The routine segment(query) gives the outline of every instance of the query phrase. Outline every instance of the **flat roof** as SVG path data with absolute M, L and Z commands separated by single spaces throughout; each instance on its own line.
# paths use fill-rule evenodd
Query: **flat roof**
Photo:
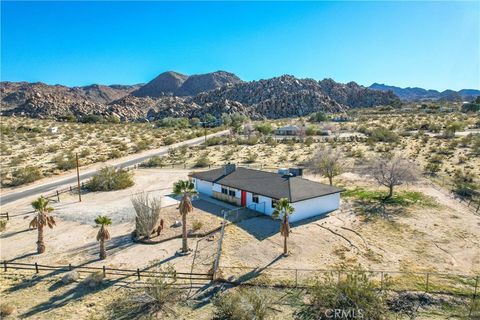
M 287 176 L 277 173 L 247 168 L 241 167 L 237 167 L 234 171 L 226 175 L 224 173 L 224 168 L 220 168 L 201 172 L 194 172 L 189 176 L 202 180 L 216 183 L 221 185 L 246 191 L 276 199 L 286 198 L 291 202 L 296 202 L 337 193 L 344 191 L 343 189 L 313 181 L 297 176 Z

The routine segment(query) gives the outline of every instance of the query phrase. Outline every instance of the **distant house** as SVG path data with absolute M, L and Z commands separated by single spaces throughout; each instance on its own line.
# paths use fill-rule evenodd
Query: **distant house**
M 352 118 L 351 118 L 347 116 L 335 116 L 337 117 L 333 117 L 332 120 L 334 122 L 348 122 L 352 121 Z
M 340 207 L 340 193 L 342 189 L 302 178 L 302 169 L 298 168 L 282 169 L 277 173 L 238 167 L 233 164 L 228 164 L 224 167 L 202 172 L 195 172 L 190 175 L 196 189 L 200 193 L 235 205 L 249 208 L 267 215 L 271 215 L 278 200 L 282 198 L 287 198 L 296 210 L 289 220 L 293 222 L 334 211 Z
M 50 127 L 49 129 L 48 127 L 48 132 L 54 134 L 58 133 L 58 127 Z
M 280 135 L 293 136 L 301 135 L 304 131 L 304 130 L 302 127 L 294 125 L 290 125 L 282 127 L 276 129 L 275 132 L 276 135 Z

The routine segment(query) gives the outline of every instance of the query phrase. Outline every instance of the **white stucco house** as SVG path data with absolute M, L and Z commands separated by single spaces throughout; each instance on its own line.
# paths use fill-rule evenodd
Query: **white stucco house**
M 277 173 L 240 167 L 233 164 L 228 164 L 221 168 L 200 172 L 195 172 L 190 175 L 196 189 L 200 193 L 235 205 L 249 208 L 267 215 L 271 215 L 278 200 L 282 198 L 287 198 L 295 209 L 290 218 L 290 222 L 294 222 L 333 211 L 340 207 L 340 194 L 343 189 L 302 178 L 302 169 L 297 168 L 281 169 Z

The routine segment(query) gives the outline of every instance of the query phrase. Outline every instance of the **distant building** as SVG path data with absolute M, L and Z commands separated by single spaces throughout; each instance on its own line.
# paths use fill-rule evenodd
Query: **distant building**
M 303 128 L 295 125 L 290 125 L 282 127 L 276 129 L 275 132 L 276 135 L 280 135 L 293 136 L 301 135 L 303 132 L 304 131 Z
M 48 127 L 48 132 L 54 134 L 58 133 L 58 127 L 50 127 L 49 129 Z
M 332 120 L 334 122 L 349 122 L 353 120 L 350 117 L 346 116 L 335 116 L 337 117 L 333 117 Z

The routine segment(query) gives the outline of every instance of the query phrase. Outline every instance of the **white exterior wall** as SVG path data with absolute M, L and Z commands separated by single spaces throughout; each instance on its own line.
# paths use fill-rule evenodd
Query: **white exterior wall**
M 199 193 L 204 194 L 210 196 L 212 196 L 212 189 L 213 183 L 199 179 L 194 179 L 194 182 L 195 188 Z
M 337 193 L 329 195 L 306 200 L 292 203 L 292 205 L 295 209 L 295 212 L 291 216 L 290 221 L 294 222 L 305 219 L 315 216 L 323 214 L 338 209 L 340 205 L 340 193 Z
M 294 222 L 320 215 L 333 211 L 339 208 L 340 204 L 340 193 L 333 194 L 292 203 L 295 210 L 290 218 L 290 222 Z M 246 206 L 251 209 L 265 214 L 270 216 L 274 210 L 272 207 L 272 199 L 258 194 L 259 199 L 259 203 L 255 204 L 252 200 L 252 192 L 246 192 Z M 213 192 L 211 191 L 221 192 L 221 186 L 222 185 L 198 179 L 195 179 L 195 187 L 198 192 L 212 197 Z M 229 189 L 236 191 L 236 198 L 241 198 L 241 190 L 230 188 Z

